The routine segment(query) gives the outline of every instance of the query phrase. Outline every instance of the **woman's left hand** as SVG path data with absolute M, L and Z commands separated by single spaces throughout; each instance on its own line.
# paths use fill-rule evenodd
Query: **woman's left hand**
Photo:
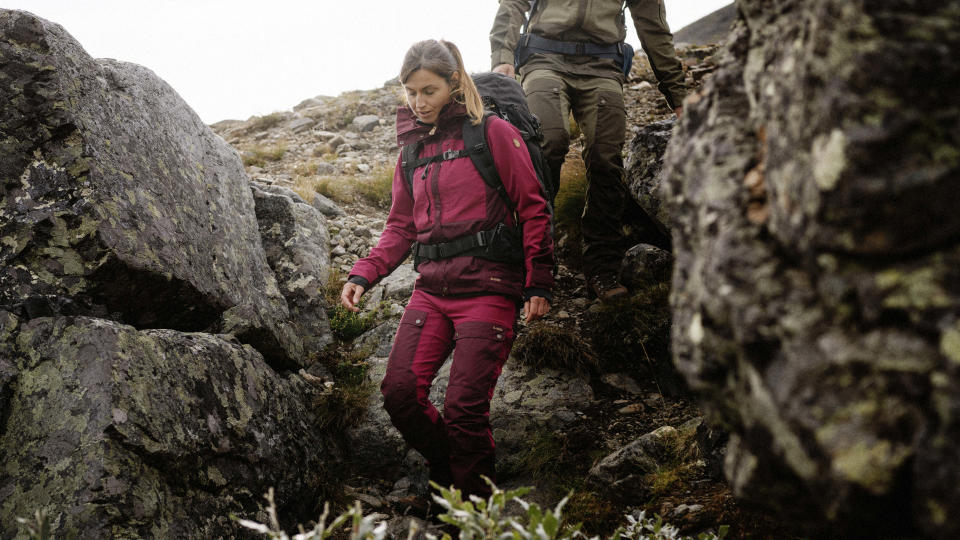
M 544 315 L 549 312 L 551 306 L 547 299 L 539 296 L 533 296 L 525 302 L 523 310 L 525 317 L 525 322 L 528 323 L 532 322 L 540 318 Z

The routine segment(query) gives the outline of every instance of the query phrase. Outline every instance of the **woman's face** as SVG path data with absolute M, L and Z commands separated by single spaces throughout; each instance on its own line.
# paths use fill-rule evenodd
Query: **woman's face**
M 427 124 L 435 123 L 442 108 L 451 101 L 451 95 L 454 88 L 442 77 L 426 69 L 418 69 L 411 74 L 403 84 L 409 106 L 420 121 Z M 452 78 L 454 85 L 459 80 L 459 73 L 453 73 Z

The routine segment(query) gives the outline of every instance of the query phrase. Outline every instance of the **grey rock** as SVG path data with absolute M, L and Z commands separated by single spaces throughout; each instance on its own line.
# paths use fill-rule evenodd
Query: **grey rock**
M 334 132 L 319 130 L 321 131 L 314 131 L 312 135 L 321 141 L 328 142 L 338 136 L 338 134 Z
M 256 195 L 257 191 L 261 191 L 265 193 L 289 198 L 293 202 L 302 204 L 306 204 L 302 197 L 290 188 L 284 186 L 274 185 L 262 185 L 252 184 L 253 193 Z
M 409 261 L 397 267 L 387 278 L 386 276 L 378 285 L 384 289 L 383 298 L 405 301 L 411 296 L 419 273 L 414 270 L 412 261 Z
M 346 143 L 346 140 L 342 134 L 337 134 L 326 142 L 330 145 L 330 146 L 335 149 Z
M 621 279 L 626 286 L 634 290 L 645 284 L 654 283 L 665 283 L 670 281 L 673 261 L 673 256 L 666 250 L 647 244 L 640 244 L 629 249 L 624 256 L 621 267 Z
M 675 363 L 706 406 L 731 429 L 725 468 L 735 494 L 769 507 L 780 519 L 811 536 L 883 536 L 949 538 L 960 536 L 960 480 L 960 304 L 960 215 L 954 210 L 960 195 L 960 139 L 956 84 L 960 77 L 960 12 L 956 2 L 923 4 L 911 3 L 788 2 L 775 8 L 758 0 L 738 1 L 739 20 L 718 59 L 718 70 L 689 101 L 667 152 L 662 177 L 674 233 L 673 346 Z
M 303 351 L 284 320 L 289 313 L 261 248 L 248 181 L 237 153 L 211 131 L 171 88 L 148 69 L 133 64 L 92 59 L 63 28 L 21 11 L 0 10 L 0 54 L 4 59 L 4 73 L 17 73 L 0 91 L 7 115 L 0 122 L 6 143 L 0 155 L 0 177 L 5 179 L 0 217 L 0 307 L 27 319 L 55 314 L 82 314 L 119 320 L 140 328 L 161 327 L 190 331 L 227 328 L 234 314 L 244 312 L 247 331 L 236 334 L 280 365 L 302 357 Z
M 399 325 L 399 320 L 391 320 L 383 323 L 366 332 L 354 341 L 354 349 L 364 350 L 369 351 L 369 356 L 380 357 L 388 357 Z
M 635 396 L 642 394 L 643 391 L 634 379 L 627 374 L 619 373 L 608 373 L 601 376 L 601 380 L 606 384 Z
M 316 169 L 316 174 L 322 176 L 330 176 L 338 174 L 339 172 L 338 168 L 333 164 L 328 162 L 322 161 L 317 164 Z
M 331 457 L 327 435 L 310 427 L 312 390 L 300 377 L 280 378 L 254 349 L 216 335 L 159 330 L 140 331 L 120 323 L 83 317 L 37 318 L 22 326 L 18 340 L 19 381 L 10 399 L 10 414 L 0 438 L 0 492 L 5 498 L 0 510 L 0 534 L 11 539 L 19 530 L 15 516 L 28 516 L 42 504 L 55 508 L 54 534 L 59 537 L 97 538 L 118 537 L 208 538 L 233 536 L 237 529 L 228 514 L 255 515 L 267 489 L 277 485 L 278 503 L 292 515 L 307 515 L 321 495 L 320 477 L 303 472 L 323 469 Z
M 635 502 L 645 501 L 649 496 L 650 490 L 646 476 L 656 471 L 661 464 L 665 464 L 671 457 L 671 449 L 678 439 L 678 430 L 669 426 L 664 426 L 652 432 L 645 434 L 622 448 L 602 459 L 590 469 L 588 479 L 593 485 L 604 488 L 617 497 Z
M 354 118 L 350 125 L 351 128 L 361 132 L 371 131 L 375 128 L 379 126 L 379 118 L 375 115 L 361 115 Z
M 345 211 L 338 205 L 336 203 L 320 193 L 315 193 L 313 199 L 312 206 L 325 216 L 330 217 L 337 217 L 346 215 Z
M 296 134 L 304 132 L 312 128 L 316 124 L 316 120 L 308 117 L 299 117 L 301 118 L 296 118 L 287 123 L 286 128 L 293 133 Z
M 305 350 L 316 354 L 333 340 L 326 314 L 323 290 L 330 272 L 329 236 L 325 219 L 319 211 L 304 202 L 292 192 L 296 199 L 280 194 L 272 194 L 253 185 L 256 214 L 262 241 L 268 262 L 276 275 L 280 289 L 287 303 L 290 313 L 290 324 L 301 339 Z M 300 364 L 307 365 L 315 359 L 307 356 Z
M 655 226 L 666 232 L 669 221 L 666 208 L 660 197 L 660 175 L 663 165 L 664 154 L 670 139 L 675 120 L 671 118 L 643 126 L 633 138 L 624 164 L 627 172 L 627 183 L 632 196 L 645 213 L 654 220 Z

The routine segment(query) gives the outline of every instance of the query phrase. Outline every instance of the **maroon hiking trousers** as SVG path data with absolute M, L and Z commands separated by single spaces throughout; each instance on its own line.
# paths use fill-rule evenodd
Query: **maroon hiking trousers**
M 495 447 L 489 421 L 490 402 L 498 378 L 512 346 L 517 307 L 511 299 L 496 295 L 473 297 L 439 297 L 415 290 L 403 314 L 389 358 L 386 374 L 381 386 L 386 410 L 408 444 L 421 453 L 429 463 L 432 480 L 445 487 L 453 485 L 467 495 L 489 496 L 490 490 L 480 475 L 494 480 Z M 452 349 L 454 353 L 442 416 L 428 398 L 432 381 Z

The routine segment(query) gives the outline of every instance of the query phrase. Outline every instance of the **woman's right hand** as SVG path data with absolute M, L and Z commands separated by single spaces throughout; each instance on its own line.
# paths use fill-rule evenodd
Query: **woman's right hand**
M 343 287 L 340 298 L 342 306 L 351 311 L 356 312 L 361 311 L 356 306 L 365 290 L 363 286 L 348 281 Z

